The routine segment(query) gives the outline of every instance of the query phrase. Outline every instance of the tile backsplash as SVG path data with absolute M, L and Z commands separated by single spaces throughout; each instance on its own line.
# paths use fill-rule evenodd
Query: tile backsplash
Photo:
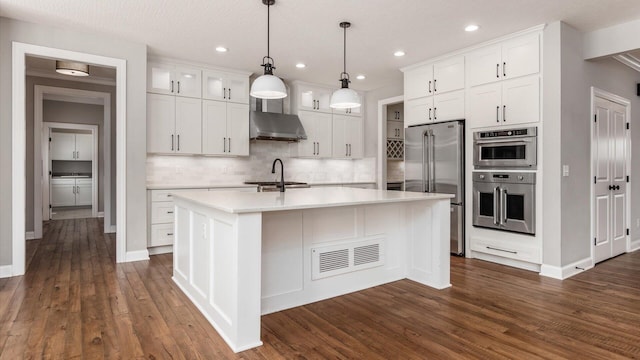
M 289 143 L 270 141 L 251 141 L 250 146 L 250 157 L 171 156 L 155 155 L 147 155 L 147 185 L 176 185 L 191 184 L 196 185 L 239 184 L 245 181 L 270 181 L 276 179 L 279 173 L 278 169 L 275 175 L 271 173 L 272 162 L 276 158 L 281 158 L 284 163 L 285 180 L 313 183 L 352 182 L 375 182 L 376 170 L 375 158 L 367 158 L 355 160 L 309 159 L 290 158 Z

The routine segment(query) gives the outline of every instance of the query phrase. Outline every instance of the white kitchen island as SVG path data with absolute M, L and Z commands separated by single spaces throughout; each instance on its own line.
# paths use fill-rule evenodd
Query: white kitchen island
M 334 187 L 291 189 L 284 193 L 276 192 L 252 193 L 227 191 L 217 192 L 183 192 L 174 194 L 175 211 L 174 280 L 211 323 L 232 349 L 237 353 L 260 345 L 260 319 L 261 315 L 313 302 L 406 278 L 439 289 L 449 287 L 449 271 L 450 195 Z

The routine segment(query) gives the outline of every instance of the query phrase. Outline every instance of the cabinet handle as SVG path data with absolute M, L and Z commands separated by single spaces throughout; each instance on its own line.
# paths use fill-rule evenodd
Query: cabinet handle
M 504 105 L 503 108 L 503 122 L 506 122 L 506 105 Z
M 434 120 L 438 119 L 437 118 L 436 112 L 437 108 L 436 109 L 434 106 L 433 111 Z
M 223 140 L 223 152 L 226 152 L 226 137 L 224 137 Z
M 75 194 L 76 192 L 76 190 L 75 192 L 76 188 L 74 185 L 72 188 L 72 193 Z
M 496 122 L 499 122 L 499 110 L 500 106 L 497 106 L 496 109 Z
M 230 154 L 231 150 L 231 138 L 228 138 L 228 151 Z
M 230 101 L 231 97 L 231 88 L 229 88 L 228 91 L 228 98 Z
M 432 80 L 434 81 L 434 92 L 437 92 L 436 85 L 437 79 Z
M 499 75 L 499 64 L 500 63 L 496 64 L 496 78 L 497 78 L 501 77 Z
M 506 62 L 503 62 L 503 76 L 506 77 Z
M 76 151 L 76 159 L 79 159 L 79 151 Z
M 171 137 L 171 151 L 174 151 L 174 134 L 172 134 Z
M 492 250 L 500 251 L 509 253 L 513 254 L 517 254 L 517 251 L 513 251 L 501 249 L 493 247 L 487 246 L 486 247 L 487 249 Z
M 167 214 L 172 214 L 175 212 L 173 211 L 167 211 Z
M 174 82 L 175 81 L 171 80 L 171 91 L 169 92 L 173 93 L 174 91 Z
M 351 152 L 352 146 L 353 145 L 349 144 L 349 156 L 353 155 L 352 154 L 352 150 Z
M 180 136 L 178 133 L 177 138 L 177 151 L 180 151 Z
M 227 91 L 226 87 L 224 88 L 223 89 L 223 98 L 226 99 L 227 97 Z
M 177 81 L 177 92 L 179 95 L 180 91 L 180 81 Z
M 429 120 L 432 120 L 431 113 L 432 109 L 430 107 L 429 109 Z
M 431 86 L 432 81 L 430 80 L 428 84 L 428 89 L 429 93 L 432 93 Z
M 345 156 L 348 156 L 348 144 L 345 144 Z
M 172 236 L 175 234 L 171 233 L 167 233 L 167 236 Z
M 319 155 L 319 142 L 317 142 L 317 155 Z

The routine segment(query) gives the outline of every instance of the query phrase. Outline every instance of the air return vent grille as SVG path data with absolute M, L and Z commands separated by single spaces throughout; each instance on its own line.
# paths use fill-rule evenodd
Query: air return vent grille
M 314 280 L 336 275 L 343 274 L 373 267 L 384 265 L 384 254 L 383 239 L 373 239 L 371 240 L 352 242 L 346 242 L 341 244 L 329 246 L 317 247 L 311 249 L 312 255 L 312 279 Z

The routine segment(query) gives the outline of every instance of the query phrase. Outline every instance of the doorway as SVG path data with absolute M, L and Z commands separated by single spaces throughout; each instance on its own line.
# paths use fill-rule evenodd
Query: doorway
M 116 262 L 126 262 L 126 126 L 126 60 L 23 43 L 13 41 L 12 47 L 12 133 L 11 172 L 15 180 L 11 182 L 12 232 L 12 259 L 11 276 L 24 275 L 26 267 L 26 183 L 24 176 L 26 170 L 26 57 L 30 55 L 38 57 L 61 59 L 116 68 L 116 166 L 116 222 L 117 226 L 116 239 Z
M 593 239 L 592 256 L 594 264 L 616 256 L 626 252 L 629 247 L 630 195 L 629 177 L 631 164 L 629 128 L 630 106 L 629 100 L 592 87 L 592 116 L 593 122 L 591 143 L 592 175 L 593 179 L 592 188 L 592 235 Z
M 377 185 L 378 189 L 399 190 L 404 190 L 404 123 L 403 108 L 404 96 L 397 96 L 378 101 L 378 148 Z

